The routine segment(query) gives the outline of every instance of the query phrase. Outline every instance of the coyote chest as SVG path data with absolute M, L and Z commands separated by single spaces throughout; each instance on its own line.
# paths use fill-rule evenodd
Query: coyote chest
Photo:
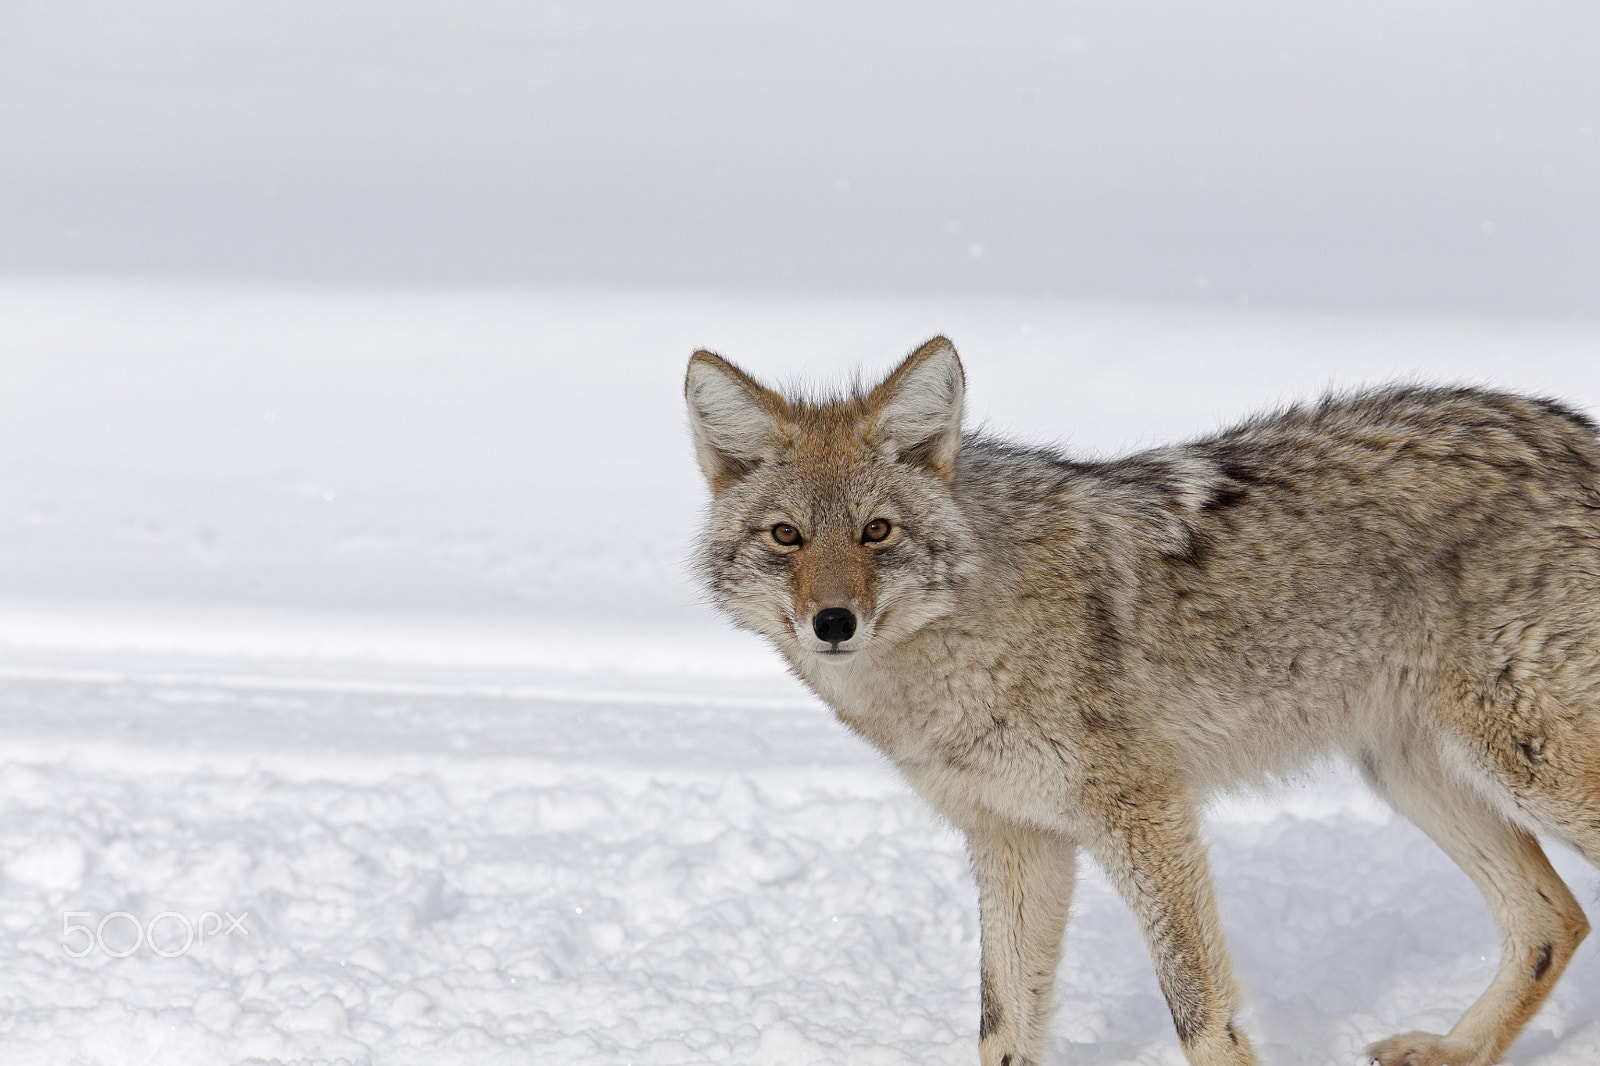
M 805 678 L 844 723 L 888 757 L 928 804 L 960 827 L 1001 815 L 1060 832 L 1070 830 L 1084 774 L 1085 753 L 1097 746 L 1063 717 L 1041 718 L 1012 694 L 1017 671 L 1026 668 L 990 644 L 934 631 L 924 631 L 888 657 L 828 670 L 827 664 L 795 663 Z

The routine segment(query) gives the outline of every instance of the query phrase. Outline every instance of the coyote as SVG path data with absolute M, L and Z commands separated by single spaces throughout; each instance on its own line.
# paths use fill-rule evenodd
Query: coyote
M 1215 789 L 1269 781 L 1328 754 L 1348 758 L 1376 792 L 1431 836 L 1483 891 L 1503 938 L 1499 973 L 1449 1033 L 1395 1035 L 1367 1049 L 1380 1066 L 1489 1066 L 1541 1005 L 1590 926 L 1534 837 L 1542 831 L 1600 865 L 1600 438 L 1588 418 L 1552 401 L 1468 388 L 1397 387 L 1330 397 L 1249 421 L 1207 439 L 1096 463 L 962 433 L 964 373 L 951 342 L 934 337 L 874 387 L 829 400 L 779 395 L 710 351 L 693 354 L 685 387 L 696 456 L 713 494 L 696 564 L 717 603 L 739 624 L 765 636 L 846 726 L 883 752 L 931 807 L 964 833 L 978 890 L 981 922 L 981 1066 L 1037 1066 L 1045 1060 L 1054 980 L 1081 847 L 1108 872 L 1143 931 L 1184 1052 L 1195 1066 L 1256 1063 L 1244 1030 L 1198 824 L 1198 808 Z

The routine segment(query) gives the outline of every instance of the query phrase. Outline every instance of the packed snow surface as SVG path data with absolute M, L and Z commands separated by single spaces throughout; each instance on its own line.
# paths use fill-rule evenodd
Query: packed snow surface
M 706 344 L 771 377 L 840 380 L 857 364 L 874 374 L 936 329 L 953 335 L 967 362 L 975 423 L 1097 454 L 1193 434 L 1320 388 L 1404 377 L 1494 382 L 1600 405 L 1600 329 L 1587 326 L 1219 317 L 1144 309 L 1007 302 L 756 300 L 669 293 L 333 291 L 11 282 L 0 284 L 1 450 L 8 482 L 0 539 L 0 1062 L 43 1066 L 573 1063 L 921 1066 L 976 1062 L 978 944 L 975 899 L 960 840 L 752 642 L 702 607 L 682 567 L 701 501 L 679 410 L 684 357 Z M 1257 1045 L 1268 1064 L 1353 1064 L 1368 1041 L 1405 1029 L 1445 1029 L 1491 979 L 1498 947 L 1485 907 L 1466 878 L 1418 831 L 1387 813 L 1339 767 L 1324 767 L 1268 796 L 1224 797 L 1208 813 L 1214 871 Z M 1086 866 L 1059 980 L 1054 1064 L 1179 1064 L 1183 1059 L 1138 933 L 1107 883 Z M 1506 1061 L 1524 1066 L 1588 1066 L 1600 1060 L 1600 959 L 1591 941 Z M 1559 849 L 1552 858 L 1585 903 L 1596 903 L 1596 872 Z

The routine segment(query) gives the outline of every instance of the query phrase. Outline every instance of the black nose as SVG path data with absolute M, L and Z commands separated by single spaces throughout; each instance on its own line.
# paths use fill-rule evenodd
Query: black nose
M 828 608 L 817 613 L 813 621 L 813 629 L 818 638 L 835 645 L 850 640 L 856 630 L 856 618 L 850 610 L 843 608 Z

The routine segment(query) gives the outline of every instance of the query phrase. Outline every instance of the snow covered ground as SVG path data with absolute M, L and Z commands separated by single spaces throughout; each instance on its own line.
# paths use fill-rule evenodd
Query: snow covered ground
M 768 376 L 839 379 L 859 365 L 872 374 L 938 329 L 953 335 L 968 365 L 975 423 L 1095 454 L 1187 435 L 1322 387 L 1410 377 L 1504 383 L 1600 408 L 1600 327 L 1462 321 L 1346 320 L 1007 301 L 765 299 L 668 292 L 312 289 L 0 281 L 0 463 L 8 484 L 0 517 L 0 1062 L 50 1066 L 249 1063 L 964 1064 L 975 1062 L 977 928 L 961 843 L 751 642 L 708 613 L 681 568 L 702 494 L 680 422 L 680 375 L 689 350 L 706 344 Z M 1209 822 L 1215 871 L 1257 1041 L 1269 1064 L 1357 1063 L 1367 1041 L 1402 1029 L 1447 1027 L 1493 973 L 1496 936 L 1475 890 L 1425 838 L 1378 807 L 1335 768 L 1267 797 L 1220 801 Z M 1088 873 L 1067 942 L 1054 1063 L 1181 1063 L 1172 1027 L 1133 925 L 1103 879 Z M 1600 1062 L 1600 957 L 1591 941 L 1507 1062 L 1561 1066 Z M 1586 903 L 1598 902 L 1596 873 L 1565 852 L 1553 857 Z

